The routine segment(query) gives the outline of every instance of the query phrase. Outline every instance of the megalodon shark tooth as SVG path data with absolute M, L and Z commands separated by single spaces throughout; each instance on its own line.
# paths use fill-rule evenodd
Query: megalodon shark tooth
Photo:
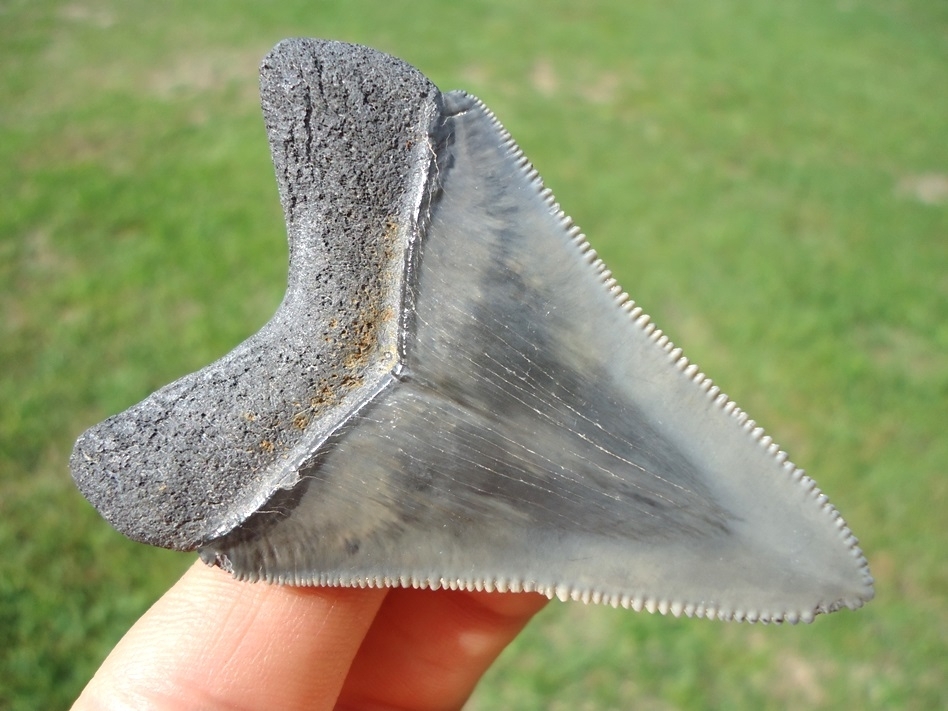
M 86 431 L 77 442 L 70 463 L 79 488 L 109 522 L 133 540 L 190 551 L 244 579 L 298 584 L 438 587 L 519 591 L 688 615 L 763 621 L 809 621 L 818 613 L 860 606 L 874 594 L 866 560 L 838 511 L 762 430 L 683 355 L 619 287 L 497 119 L 479 100 L 462 92 L 442 93 L 411 65 L 365 47 L 297 38 L 282 42 L 265 58 L 261 70 L 262 104 L 289 236 L 289 282 L 284 302 L 263 329 L 220 360 L 155 392 L 142 402 Z

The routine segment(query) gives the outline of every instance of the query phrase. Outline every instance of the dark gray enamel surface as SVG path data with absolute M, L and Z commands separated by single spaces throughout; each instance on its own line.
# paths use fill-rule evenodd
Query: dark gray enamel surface
M 811 481 L 632 308 L 549 196 L 505 132 L 481 103 L 461 93 L 441 95 L 413 68 L 365 48 L 302 40 L 281 43 L 264 62 L 261 93 L 292 247 L 287 300 L 269 325 L 228 356 L 82 435 L 73 457 L 73 472 L 82 490 L 116 527 L 136 539 L 175 548 L 200 548 L 202 557 L 243 577 L 303 584 L 365 584 L 520 589 L 679 613 L 746 619 L 799 620 L 844 606 L 856 608 L 873 595 L 866 564 L 852 534 Z

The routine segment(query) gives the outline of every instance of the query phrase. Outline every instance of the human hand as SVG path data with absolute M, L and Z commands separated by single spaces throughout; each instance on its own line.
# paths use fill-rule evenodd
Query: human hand
M 489 665 L 547 600 L 541 595 L 398 589 L 308 588 L 237 582 L 227 573 L 198 562 L 137 622 L 113 650 L 72 708 L 76 711 L 91 709 L 260 709 L 460 709 Z

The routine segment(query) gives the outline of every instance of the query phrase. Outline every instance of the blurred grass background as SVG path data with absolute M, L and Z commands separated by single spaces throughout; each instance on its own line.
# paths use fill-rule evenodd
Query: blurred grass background
M 667 618 L 574 604 L 551 604 L 496 664 L 469 704 L 471 709 L 749 708 L 939 709 L 948 704 L 948 523 L 948 86 L 948 4 L 926 0 L 673 1 L 341 2 L 0 1 L 0 709 L 65 709 L 121 634 L 193 559 L 130 543 L 106 526 L 74 490 L 66 467 L 72 441 L 83 429 L 229 350 L 268 319 L 283 294 L 286 258 L 283 226 L 258 106 L 256 69 L 260 59 L 281 37 L 305 35 L 349 40 L 391 52 L 418 66 L 442 88 L 464 88 L 482 97 L 509 129 L 633 298 L 818 480 L 860 538 L 878 582 L 877 599 L 860 613 L 842 612 L 805 627 L 764 627 Z

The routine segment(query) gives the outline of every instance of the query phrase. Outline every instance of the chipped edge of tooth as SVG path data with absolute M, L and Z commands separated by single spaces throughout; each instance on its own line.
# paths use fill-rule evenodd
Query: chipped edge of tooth
M 545 185 L 539 173 L 510 134 L 490 108 L 474 95 L 466 94 L 473 101 L 473 107 L 483 112 L 500 134 L 505 146 L 510 152 L 527 177 L 536 187 L 540 196 L 564 227 L 568 237 L 578 249 L 582 257 L 595 271 L 617 305 L 629 315 L 631 321 L 640 328 L 648 338 L 664 351 L 671 362 L 687 378 L 697 385 L 716 406 L 736 420 L 737 424 L 777 462 L 788 477 L 803 486 L 837 527 L 840 536 L 857 562 L 862 573 L 866 596 L 860 599 L 856 608 L 872 598 L 874 581 L 868 569 L 868 562 L 854 535 L 838 511 L 805 472 L 790 461 L 786 452 L 705 374 L 652 322 L 650 316 L 622 289 L 581 230 L 555 199 L 552 189 Z M 838 604 L 853 607 L 848 601 Z

